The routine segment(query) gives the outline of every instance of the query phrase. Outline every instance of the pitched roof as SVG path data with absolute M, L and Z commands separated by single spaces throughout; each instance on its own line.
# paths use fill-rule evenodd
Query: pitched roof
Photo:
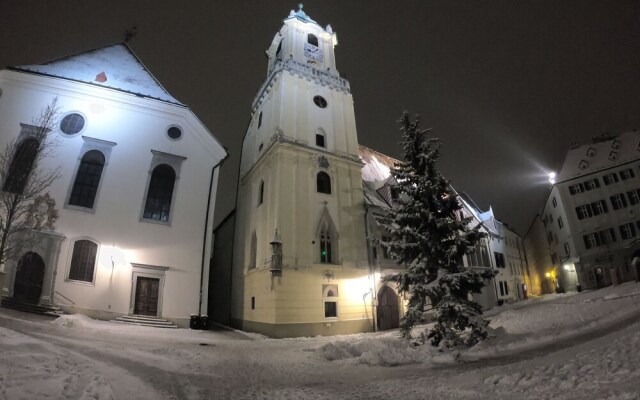
M 167 102 L 179 105 L 184 105 L 170 95 L 147 69 L 138 58 L 126 44 L 116 44 L 57 59 L 43 64 L 13 67 L 9 69 L 70 80 L 90 84 Z
M 557 182 L 560 182 L 589 174 L 634 160 L 640 158 L 640 132 L 627 132 L 596 143 L 586 144 L 569 150 L 566 157 L 561 170 L 557 177 Z

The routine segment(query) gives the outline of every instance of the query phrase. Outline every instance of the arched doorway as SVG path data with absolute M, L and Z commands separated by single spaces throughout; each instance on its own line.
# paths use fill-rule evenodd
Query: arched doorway
M 377 318 L 379 330 L 385 330 L 397 328 L 399 327 L 399 302 L 397 294 L 389 287 L 385 285 L 379 290 L 378 295 Z
M 44 277 L 45 267 L 43 259 L 37 253 L 31 252 L 27 252 L 20 259 L 16 272 L 13 296 L 15 299 L 34 304 L 38 304 L 42 291 Z

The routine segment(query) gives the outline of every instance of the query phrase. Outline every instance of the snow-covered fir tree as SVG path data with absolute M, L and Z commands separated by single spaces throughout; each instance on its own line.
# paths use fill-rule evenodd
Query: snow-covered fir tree
M 390 234 L 387 241 L 377 240 L 379 245 L 387 247 L 392 258 L 400 265 L 404 266 L 403 272 L 387 276 L 385 280 L 396 282 L 400 292 L 409 294 L 408 310 L 401 322 L 402 335 L 410 340 L 412 327 L 421 320 L 428 298 L 434 309 L 435 326 L 421 336 L 422 342 L 431 339 L 431 344 L 451 347 L 461 344 L 472 345 L 487 337 L 487 321 L 483 320 L 481 306 L 471 299 L 470 293 L 479 293 L 484 285 L 484 279 L 491 277 L 491 272 L 480 273 L 463 266 L 463 255 L 471 251 L 483 234 L 477 227 L 469 229 L 470 218 L 461 219 L 461 207 L 457 195 L 448 182 L 437 170 L 436 163 L 440 155 L 440 141 L 436 138 L 428 138 L 429 130 L 420 130 L 418 117 L 413 122 L 405 111 L 400 120 L 402 134 L 403 160 L 390 170 L 397 183 L 392 189 L 397 194 L 394 206 L 378 219 L 378 223 Z

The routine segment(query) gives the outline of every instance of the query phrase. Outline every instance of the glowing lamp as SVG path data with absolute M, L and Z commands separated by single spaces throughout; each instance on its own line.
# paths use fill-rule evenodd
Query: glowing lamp
M 548 175 L 548 179 L 550 183 L 552 185 L 556 183 L 556 178 L 557 176 L 555 172 L 550 172 Z
M 549 272 L 548 272 L 544 275 L 548 278 L 552 277 L 551 276 L 551 273 Z

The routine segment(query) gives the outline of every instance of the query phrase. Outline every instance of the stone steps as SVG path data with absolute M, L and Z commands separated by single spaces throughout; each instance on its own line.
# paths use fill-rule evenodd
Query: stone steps
M 177 329 L 178 326 L 167 320 L 159 318 L 147 316 L 137 315 L 128 315 L 119 317 L 112 321 L 116 323 L 120 323 L 134 325 L 151 327 L 160 328 L 164 328 Z
M 2 307 L 30 313 L 45 315 L 50 317 L 57 318 L 65 313 L 59 308 L 54 306 L 45 306 L 28 303 L 14 298 L 10 297 L 3 296 L 0 304 Z

